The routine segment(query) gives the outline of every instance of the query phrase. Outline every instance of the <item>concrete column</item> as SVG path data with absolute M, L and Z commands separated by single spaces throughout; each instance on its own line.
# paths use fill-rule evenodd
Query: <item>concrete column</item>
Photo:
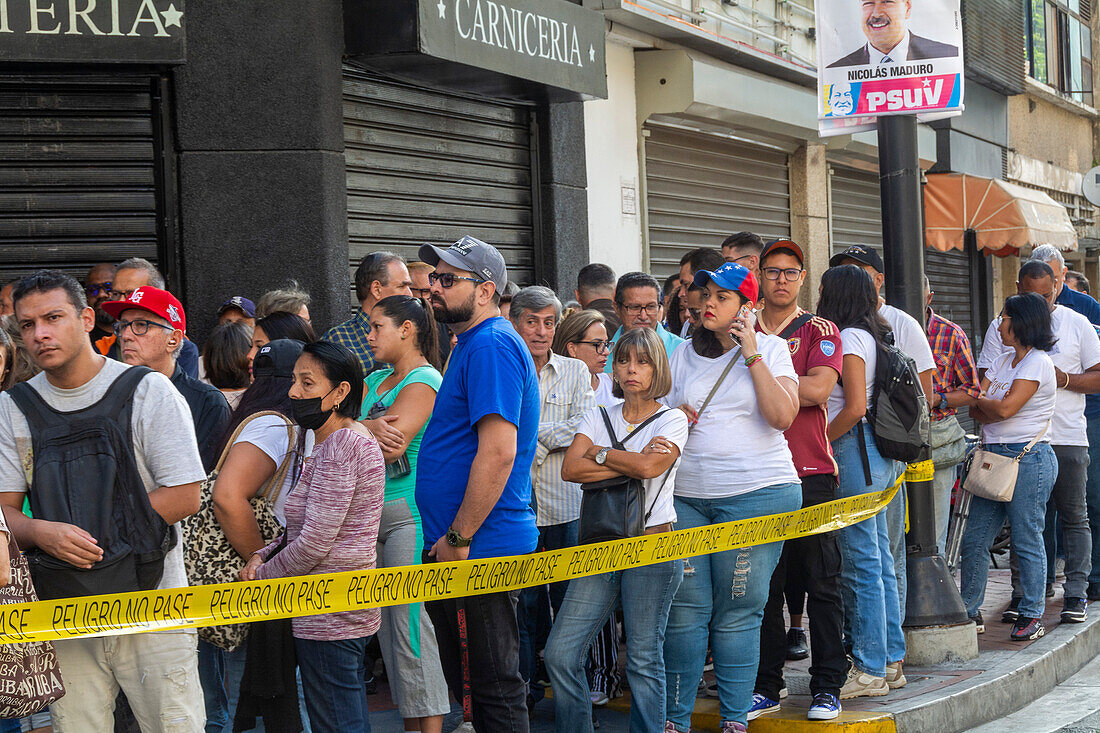
M 542 105 L 538 110 L 541 229 L 541 245 L 537 252 L 536 277 L 540 284 L 549 286 L 565 299 L 571 298 L 579 269 L 588 263 L 589 243 L 588 201 L 585 144 L 585 112 L 583 102 Z
M 792 239 L 802 247 L 806 258 L 807 278 L 800 295 L 800 305 L 810 311 L 817 302 L 817 294 L 821 276 L 828 267 L 831 245 L 829 235 L 829 192 L 828 169 L 824 144 L 808 143 L 791 154 L 789 161 L 789 171 Z
M 345 171 L 343 155 L 342 92 L 343 17 L 341 0 L 315 0 L 307 5 L 293 0 L 188 0 L 187 63 L 174 71 L 183 277 L 191 334 L 200 341 L 212 326 L 216 307 L 232 294 L 254 298 L 294 277 L 310 293 L 312 322 L 318 334 L 347 317 L 349 282 Z

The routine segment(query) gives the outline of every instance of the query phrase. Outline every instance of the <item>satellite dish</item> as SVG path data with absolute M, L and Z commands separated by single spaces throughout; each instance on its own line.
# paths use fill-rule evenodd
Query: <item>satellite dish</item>
M 1089 170 L 1084 176 L 1082 183 L 1082 193 L 1087 200 L 1094 205 L 1100 206 L 1100 165 Z

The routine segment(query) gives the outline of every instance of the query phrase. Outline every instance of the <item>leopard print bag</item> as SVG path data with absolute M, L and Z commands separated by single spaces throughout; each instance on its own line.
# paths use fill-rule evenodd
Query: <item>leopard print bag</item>
M 276 539 L 284 531 L 275 516 L 274 507 L 295 457 L 295 432 L 293 423 L 280 413 L 273 411 L 262 411 L 250 416 L 239 425 L 228 440 L 216 466 L 201 485 L 201 502 L 198 512 L 183 521 L 186 571 L 190 585 L 201 585 L 237 582 L 239 572 L 246 562 L 231 545 L 215 516 L 212 490 L 223 463 L 243 428 L 254 419 L 265 416 L 278 416 L 286 422 L 289 449 L 270 480 L 264 484 L 250 503 L 265 545 Z M 241 648 L 247 638 L 248 624 L 202 627 L 198 629 L 199 637 L 210 644 L 231 652 Z

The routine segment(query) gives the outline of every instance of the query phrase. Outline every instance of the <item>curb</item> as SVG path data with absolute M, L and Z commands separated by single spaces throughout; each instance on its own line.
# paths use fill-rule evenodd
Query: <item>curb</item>
M 926 700 L 914 699 L 910 707 L 892 711 L 898 733 L 912 733 L 934 731 L 941 733 L 957 733 L 998 719 L 1018 710 L 1049 692 L 1081 669 L 1100 652 L 1100 618 L 1094 618 L 1079 626 L 1067 638 L 1058 633 L 1061 625 L 1046 637 L 1047 641 L 1038 642 L 1014 654 L 999 666 L 974 677 L 973 681 L 961 684 L 958 691 Z

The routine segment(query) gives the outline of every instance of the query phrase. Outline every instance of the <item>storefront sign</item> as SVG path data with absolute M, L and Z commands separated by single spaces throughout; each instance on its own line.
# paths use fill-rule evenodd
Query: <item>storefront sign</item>
M 473 67 L 589 97 L 606 97 L 606 74 L 604 52 L 604 16 L 564 0 L 391 0 L 384 4 L 349 1 L 345 3 L 348 25 L 347 42 L 349 54 L 376 58 L 414 52 L 439 60 Z M 413 66 L 423 63 L 409 60 Z
M 33 62 L 128 63 L 170 64 L 183 62 L 185 57 L 184 24 L 185 0 L 0 0 L 0 61 Z
M 959 114 L 963 108 L 963 70 L 962 35 L 959 0 L 922 0 L 918 3 L 902 0 L 819 0 L 816 4 L 818 35 L 818 88 L 820 131 L 822 135 L 844 134 L 874 128 L 876 116 L 914 114 L 926 121 Z

